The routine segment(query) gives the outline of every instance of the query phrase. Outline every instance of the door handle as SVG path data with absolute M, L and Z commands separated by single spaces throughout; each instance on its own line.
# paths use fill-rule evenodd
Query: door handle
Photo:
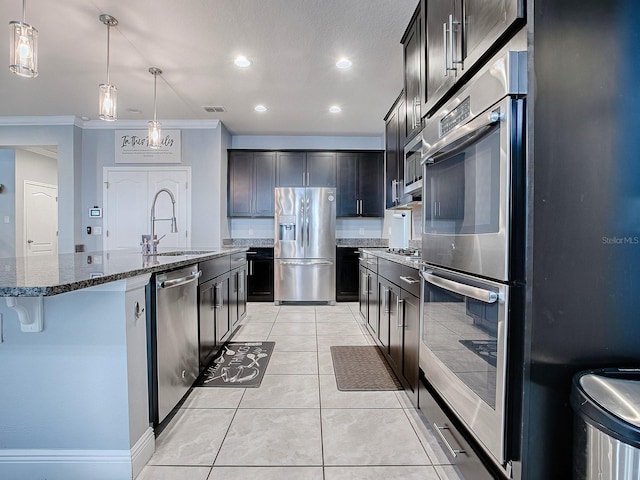
M 30 244 L 34 242 L 33 240 L 27 240 L 27 243 Z
M 420 280 L 412 278 L 413 277 L 404 276 L 400 276 L 399 278 L 406 283 L 411 284 L 419 283 L 420 281 Z
M 187 284 L 192 282 L 198 279 L 202 275 L 202 271 L 197 271 L 188 276 L 177 278 L 178 279 L 167 280 L 159 282 L 159 288 L 170 288 L 179 286 Z
M 454 293 L 486 303 L 495 303 L 500 297 L 499 293 L 492 291 L 464 284 L 435 275 L 427 271 L 428 272 L 421 272 L 422 277 L 429 283 L 436 286 Z

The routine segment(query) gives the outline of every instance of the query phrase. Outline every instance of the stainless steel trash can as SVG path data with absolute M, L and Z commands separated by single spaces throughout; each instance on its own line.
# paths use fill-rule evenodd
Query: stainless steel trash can
M 573 450 L 574 480 L 640 480 L 640 369 L 618 369 L 610 368 L 580 372 L 573 377 L 571 396 L 571 402 L 574 412 L 574 445 Z

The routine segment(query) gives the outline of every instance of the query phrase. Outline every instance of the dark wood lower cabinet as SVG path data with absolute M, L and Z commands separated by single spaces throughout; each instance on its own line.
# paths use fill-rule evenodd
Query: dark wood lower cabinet
M 273 248 L 266 247 L 264 248 L 252 248 L 247 251 L 247 300 L 251 302 L 274 302 L 274 269 Z
M 336 301 L 341 302 L 354 302 L 359 300 L 359 251 L 354 247 L 336 247 Z
M 420 323 L 420 300 L 419 296 L 420 284 L 418 270 L 402 264 L 379 258 L 375 288 L 376 294 L 374 299 L 366 290 L 370 282 L 367 271 L 361 267 L 360 296 L 361 312 L 372 336 L 387 358 L 394 371 L 403 384 L 410 398 L 417 406 L 418 390 Z M 373 308 L 365 300 L 377 302 L 377 307 Z M 377 315 L 375 322 L 370 318 L 372 309 Z M 364 311 L 369 314 L 364 317 Z M 363 309 L 363 304 L 368 307 Z

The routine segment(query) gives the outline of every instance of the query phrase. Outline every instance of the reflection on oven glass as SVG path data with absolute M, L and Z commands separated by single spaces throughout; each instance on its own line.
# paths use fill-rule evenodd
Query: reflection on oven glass
M 485 304 L 469 298 L 448 295 L 446 301 L 438 301 L 434 297 L 424 304 L 424 342 L 440 361 L 485 402 L 491 407 L 495 409 L 497 350 L 497 304 Z

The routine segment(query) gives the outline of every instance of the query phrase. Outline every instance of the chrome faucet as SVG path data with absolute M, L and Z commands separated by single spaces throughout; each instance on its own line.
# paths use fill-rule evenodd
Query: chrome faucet
M 170 190 L 166 188 L 162 188 L 155 194 L 152 205 L 151 210 L 151 240 L 153 248 L 153 252 L 157 252 L 157 246 L 160 241 L 164 236 L 159 239 L 155 239 L 155 221 L 171 221 L 171 233 L 175 233 L 178 232 L 177 225 L 175 209 L 176 200 L 173 194 Z M 155 218 L 155 208 L 157 199 L 160 193 L 164 192 L 168 194 L 172 202 L 172 218 Z

